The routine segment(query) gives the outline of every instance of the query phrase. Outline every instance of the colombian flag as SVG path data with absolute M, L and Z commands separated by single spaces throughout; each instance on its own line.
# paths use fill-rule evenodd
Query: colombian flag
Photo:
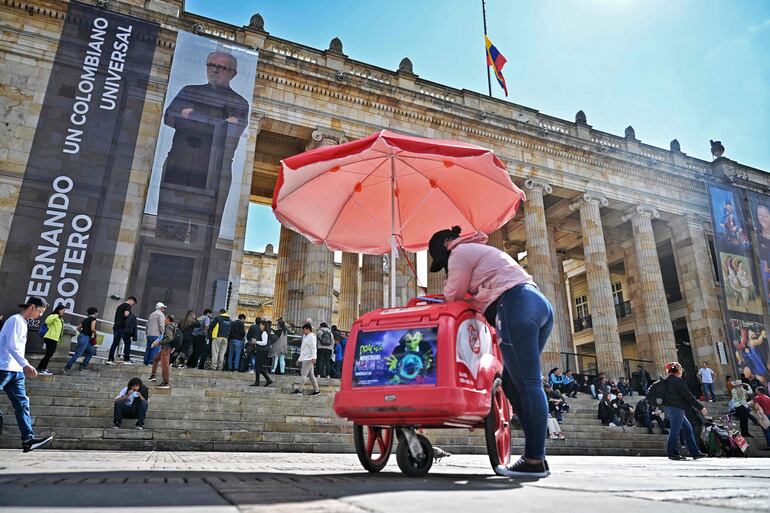
M 486 54 L 488 66 L 492 66 L 495 75 L 498 82 L 503 89 L 507 98 L 507 88 L 505 80 L 502 74 L 502 69 L 507 61 L 503 55 L 496 48 L 485 33 Z

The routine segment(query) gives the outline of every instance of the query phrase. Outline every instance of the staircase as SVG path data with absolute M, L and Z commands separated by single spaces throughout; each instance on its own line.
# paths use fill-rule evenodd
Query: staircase
M 313 397 L 291 395 L 298 376 L 277 376 L 272 387 L 250 387 L 254 374 L 180 369 L 172 369 L 170 389 L 157 389 L 150 382 L 150 406 L 144 430 L 135 430 L 133 419 L 124 419 L 123 429 L 112 429 L 113 399 L 132 376 L 137 376 L 146 381 L 150 369 L 143 366 L 107 366 L 94 359 L 89 373 L 79 373 L 76 366 L 68 377 L 60 374 L 65 359 L 55 358 L 48 367 L 56 374 L 26 381 L 37 435 L 56 434 L 52 448 L 61 449 L 248 451 L 321 452 L 340 453 L 354 452 L 351 424 L 335 415 L 332 409 L 337 380 L 320 380 L 322 395 Z M 597 401 L 586 396 L 568 400 L 572 410 L 561 425 L 568 440 L 547 440 L 547 453 L 563 455 L 630 455 L 653 456 L 665 455 L 665 435 L 647 433 L 646 428 L 605 428 L 596 417 Z M 425 431 L 433 444 L 453 453 L 486 454 L 483 430 L 445 429 Z M 21 443 L 12 408 L 5 395 L 0 393 L 0 408 L 5 412 L 5 431 L 0 440 L 1 448 L 18 448 Z M 752 425 L 749 454 L 759 456 L 769 454 L 758 449 L 765 446 L 762 431 Z M 513 432 L 513 454 L 521 453 L 524 442 L 522 430 L 516 428 Z M 723 414 L 727 409 L 727 403 L 707 403 L 712 416 Z

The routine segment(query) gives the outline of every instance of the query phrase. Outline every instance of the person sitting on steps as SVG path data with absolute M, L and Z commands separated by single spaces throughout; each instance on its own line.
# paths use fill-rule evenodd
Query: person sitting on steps
M 113 425 L 115 429 L 120 429 L 123 418 L 137 419 L 136 429 L 144 429 L 144 424 L 149 404 L 149 392 L 147 388 L 137 376 L 130 379 L 126 387 L 121 390 L 114 401 L 114 410 Z

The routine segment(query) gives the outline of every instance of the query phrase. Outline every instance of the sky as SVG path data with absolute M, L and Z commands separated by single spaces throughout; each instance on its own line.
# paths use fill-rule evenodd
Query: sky
M 490 39 L 508 61 L 503 70 L 509 93 L 507 100 L 570 121 L 580 109 L 586 113 L 588 123 L 596 129 L 622 136 L 630 124 L 642 142 L 667 149 L 675 137 L 686 154 L 710 161 L 710 139 L 723 141 L 726 157 L 749 166 L 770 171 L 770 0 L 487 0 L 487 26 Z M 252 14 L 261 13 L 269 34 L 323 50 L 334 36 L 342 40 L 345 54 L 356 60 L 395 71 L 403 57 L 410 57 L 416 74 L 426 80 L 483 93 L 487 92 L 481 0 L 336 0 L 332 2 L 308 1 L 186 0 L 185 10 L 239 26 L 247 25 Z M 277 247 L 278 225 L 268 207 L 251 206 L 245 248 L 261 251 L 268 242 Z M 493 95 L 503 99 L 503 92 L 492 78 Z

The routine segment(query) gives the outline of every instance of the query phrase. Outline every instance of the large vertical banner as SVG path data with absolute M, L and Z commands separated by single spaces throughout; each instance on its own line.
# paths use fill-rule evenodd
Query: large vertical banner
M 131 287 L 142 305 L 152 305 L 159 301 L 165 302 L 171 312 L 181 315 L 189 308 L 200 310 L 206 307 L 221 308 L 226 295 L 248 136 L 248 121 L 256 75 L 257 55 L 255 51 L 185 32 L 179 32 L 176 43 L 143 220 L 140 245 L 134 261 Z
M 768 376 L 768 343 L 763 312 L 764 298 L 768 296 L 765 288 L 760 286 L 754 256 L 753 246 L 748 229 L 748 221 L 743 208 L 744 200 L 743 193 L 736 188 L 709 183 L 708 188 L 714 232 L 715 249 L 717 254 L 726 323 L 730 345 L 741 374 L 747 377 L 754 375 L 764 382 Z M 757 209 L 751 207 L 755 215 Z
M 754 248 L 759 271 L 758 276 L 762 284 L 760 289 L 763 303 L 770 306 L 770 197 L 749 191 L 749 203 L 756 242 Z M 746 345 L 739 354 L 741 358 L 738 363 L 744 366 L 742 373 L 747 366 L 752 372 L 766 379 L 770 378 L 770 349 L 767 338 L 767 334 L 763 331 L 754 343 Z
M 132 163 L 159 28 L 157 24 L 70 1 L 40 113 L 0 269 L 0 311 L 11 311 L 27 295 L 43 296 L 52 304 L 64 304 L 69 311 L 82 312 L 90 305 L 102 305 L 107 297 Z

